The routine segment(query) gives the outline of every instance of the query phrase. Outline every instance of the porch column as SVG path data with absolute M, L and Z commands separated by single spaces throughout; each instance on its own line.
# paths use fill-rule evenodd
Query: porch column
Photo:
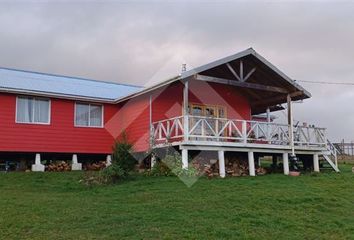
M 184 84 L 183 95 L 183 106 L 184 124 L 184 141 L 188 141 L 189 139 L 189 119 L 188 115 L 189 115 L 188 109 L 188 105 L 189 99 L 188 100 L 189 90 L 189 84 L 187 79 Z
M 41 165 L 41 156 L 38 152 L 35 156 L 35 164 L 32 165 L 32 171 L 35 172 L 43 172 L 45 171 L 45 167 L 42 163 Z
M 268 106 L 266 110 L 267 123 L 270 123 L 271 121 L 270 113 L 270 109 Z M 267 133 L 267 139 L 271 140 L 271 131 L 270 126 L 269 124 L 265 125 L 268 127 L 266 129 Z M 268 144 L 271 144 L 271 141 L 268 141 Z
M 150 140 L 149 138 L 150 142 L 149 142 L 150 144 L 150 148 L 152 148 L 154 143 L 154 136 L 152 122 L 152 97 L 150 94 L 149 99 L 149 122 L 150 136 Z
M 254 156 L 254 152 L 248 152 L 248 156 L 249 170 L 249 174 L 250 176 L 254 176 L 256 175 L 255 172 L 255 167 Z
M 72 159 L 72 164 L 71 168 L 73 171 L 78 170 L 82 170 L 82 164 L 80 163 L 78 163 L 77 154 L 73 154 Z
M 319 156 L 318 154 L 314 154 L 313 157 L 314 172 L 320 172 L 319 165 Z
M 247 144 L 247 124 L 246 120 L 243 120 L 242 123 L 242 130 L 241 128 L 242 133 L 243 143 L 246 144 Z
M 287 151 L 286 153 L 283 153 L 283 165 L 284 175 L 289 175 L 289 159 Z
M 106 167 L 108 167 L 112 165 L 112 159 L 111 155 L 107 155 L 106 158 Z
M 268 123 L 271 122 L 270 112 L 270 108 L 268 106 L 266 110 L 267 121 Z
M 184 169 L 188 169 L 188 150 L 186 149 L 182 149 L 182 168 Z
M 287 96 L 287 100 L 288 116 L 289 134 L 289 138 L 290 142 L 291 152 L 292 156 L 295 156 L 294 141 L 294 130 L 293 121 L 292 110 L 291 97 L 289 93 Z
M 224 151 L 218 151 L 218 157 L 219 167 L 219 171 L 220 177 L 224 178 L 226 174 L 225 173 L 225 164 Z

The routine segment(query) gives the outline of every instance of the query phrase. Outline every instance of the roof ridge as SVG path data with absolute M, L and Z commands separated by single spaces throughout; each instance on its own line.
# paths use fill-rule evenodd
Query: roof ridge
M 51 76 L 56 77 L 60 77 L 74 79 L 86 81 L 89 81 L 103 83 L 117 85 L 132 87 L 143 88 L 143 86 L 133 85 L 134 84 L 118 83 L 108 81 L 104 81 L 92 79 L 87 78 L 70 76 L 57 74 L 47 73 L 35 71 L 19 69 L 5 67 L 1 67 L 0 65 L 0 69 L 8 70 L 13 71 L 19 72 L 30 73 L 41 75 Z

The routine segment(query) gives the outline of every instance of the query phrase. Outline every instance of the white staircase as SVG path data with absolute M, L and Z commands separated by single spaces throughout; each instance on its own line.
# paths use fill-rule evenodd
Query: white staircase
M 327 141 L 327 151 L 322 154 L 323 157 L 327 162 L 336 172 L 340 172 L 339 167 L 338 169 L 337 155 L 339 152 L 337 148 L 328 140 Z

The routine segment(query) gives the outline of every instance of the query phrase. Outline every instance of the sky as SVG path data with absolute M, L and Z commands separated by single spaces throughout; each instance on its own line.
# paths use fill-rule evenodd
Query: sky
M 0 66 L 124 83 L 143 85 L 162 80 L 180 73 L 182 63 L 186 63 L 189 69 L 252 47 L 259 53 L 312 93 L 312 98 L 299 103 L 294 103 L 294 117 L 296 121 L 302 121 L 326 128 L 330 139 L 334 141 L 354 141 L 354 86 L 306 83 L 301 81 L 354 83 L 354 1 L 266 1 L 82 1 L 29 1 L 0 1 Z M 278 113 L 278 118 L 282 119 L 283 113 Z

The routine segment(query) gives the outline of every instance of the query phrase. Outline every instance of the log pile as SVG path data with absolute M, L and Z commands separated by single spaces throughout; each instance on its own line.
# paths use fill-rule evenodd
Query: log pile
M 235 177 L 242 176 L 248 176 L 249 174 L 249 168 L 247 159 L 239 158 L 233 158 L 231 159 L 227 159 L 225 165 L 225 171 L 227 176 L 231 176 Z M 216 177 L 214 176 L 219 176 L 219 168 L 218 163 L 211 162 L 210 164 L 204 164 L 204 175 L 205 175 L 209 178 Z M 256 166 L 255 170 L 257 175 L 263 175 L 267 173 L 266 169 L 262 167 Z
M 261 167 L 257 167 L 256 170 L 256 174 L 259 175 L 264 175 L 268 172 L 267 171 L 265 168 Z
M 236 159 L 232 161 L 228 161 L 228 162 L 225 167 L 226 167 L 226 174 L 230 176 L 248 176 L 249 174 L 248 162 L 241 159 Z
M 71 170 L 71 166 L 67 163 L 65 161 L 61 161 L 59 162 L 54 162 L 50 163 L 47 167 L 46 165 L 46 171 L 53 172 L 60 172 L 69 171 Z
M 218 167 L 216 164 L 205 164 L 204 167 L 204 175 L 208 177 L 208 178 L 212 178 L 216 176 L 219 176 L 219 172 Z
M 83 168 L 85 169 L 83 170 L 90 171 L 98 171 L 105 168 L 106 166 L 106 162 L 104 161 L 100 161 L 96 163 L 89 163 L 85 164 Z
M 210 163 L 204 164 L 204 175 L 205 175 L 209 178 L 216 177 L 214 176 L 219 176 L 219 165 L 217 160 L 213 159 L 212 159 L 208 162 Z

